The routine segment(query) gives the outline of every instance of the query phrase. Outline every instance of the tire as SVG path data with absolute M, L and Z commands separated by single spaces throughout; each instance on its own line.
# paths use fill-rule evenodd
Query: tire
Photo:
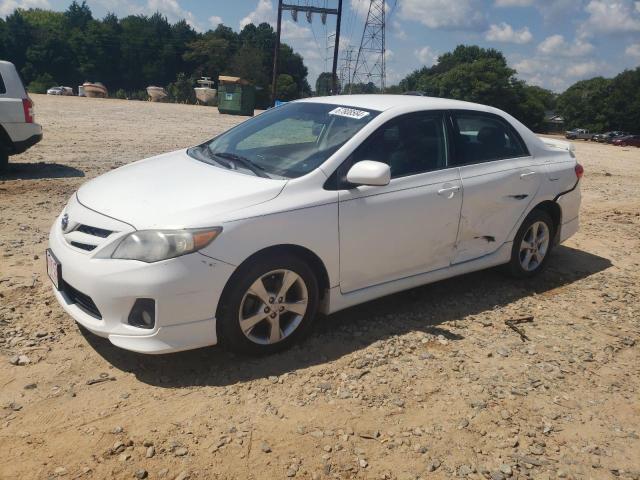
M 319 299 L 318 281 L 313 271 L 306 262 L 293 254 L 279 253 L 271 256 L 266 255 L 241 266 L 231 277 L 222 297 L 217 319 L 217 332 L 220 346 L 237 353 L 252 355 L 267 355 L 289 348 L 309 333 L 318 311 Z M 286 276 L 288 283 L 293 281 L 282 296 L 283 282 Z M 277 333 L 273 328 L 274 324 L 280 327 Z M 260 284 L 265 289 L 260 292 Z M 306 308 L 302 309 L 306 298 Z
M 534 209 L 525 219 L 519 229 L 514 239 L 510 261 L 507 265 L 508 271 L 511 275 L 517 278 L 529 278 L 538 274 L 544 270 L 548 262 L 553 245 L 553 240 L 555 236 L 555 227 L 552 219 L 549 214 L 542 210 Z M 538 236 L 536 242 L 532 243 L 531 241 L 537 226 Z M 527 248 L 527 245 L 533 245 L 534 250 Z M 546 240 L 541 237 L 542 233 L 546 234 Z

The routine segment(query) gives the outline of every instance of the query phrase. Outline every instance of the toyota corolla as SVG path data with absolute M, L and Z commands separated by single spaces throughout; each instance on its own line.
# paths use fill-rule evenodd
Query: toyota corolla
M 578 231 L 581 169 L 570 143 L 539 138 L 516 119 L 496 108 L 446 99 L 385 95 L 368 95 L 305 99 L 269 110 L 200 145 L 132 163 L 89 181 L 74 194 L 51 228 L 46 267 L 58 302 L 81 326 L 123 348 L 143 353 L 162 353 L 220 344 L 232 350 L 255 354 L 268 353 L 288 347 L 308 333 L 318 312 L 328 314 L 385 295 L 460 274 L 501 265 L 517 278 L 537 275 L 549 261 L 552 248 Z

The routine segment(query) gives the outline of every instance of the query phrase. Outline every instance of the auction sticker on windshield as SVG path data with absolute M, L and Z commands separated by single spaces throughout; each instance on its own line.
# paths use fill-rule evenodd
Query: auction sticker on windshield
M 329 115 L 334 115 L 339 116 L 356 119 L 361 119 L 369 115 L 371 113 L 366 111 L 350 108 L 343 107 L 339 107 L 329 112 Z

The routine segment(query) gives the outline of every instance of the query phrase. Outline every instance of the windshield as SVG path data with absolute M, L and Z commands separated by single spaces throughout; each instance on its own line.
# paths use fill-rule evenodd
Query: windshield
M 272 178 L 294 178 L 307 174 L 319 166 L 379 113 L 375 111 L 334 105 L 306 102 L 295 102 L 271 109 L 243 123 L 208 142 L 188 150 L 188 154 L 194 158 L 224 168 L 232 169 L 247 174 Z

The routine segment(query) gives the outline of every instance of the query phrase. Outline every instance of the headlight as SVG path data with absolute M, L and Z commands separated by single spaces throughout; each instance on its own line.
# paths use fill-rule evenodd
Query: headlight
M 155 262 L 176 257 L 197 251 L 209 245 L 222 231 L 221 227 L 204 229 L 176 230 L 144 230 L 134 232 L 124 237 L 111 256 L 111 258 L 137 260 L 149 263 Z

